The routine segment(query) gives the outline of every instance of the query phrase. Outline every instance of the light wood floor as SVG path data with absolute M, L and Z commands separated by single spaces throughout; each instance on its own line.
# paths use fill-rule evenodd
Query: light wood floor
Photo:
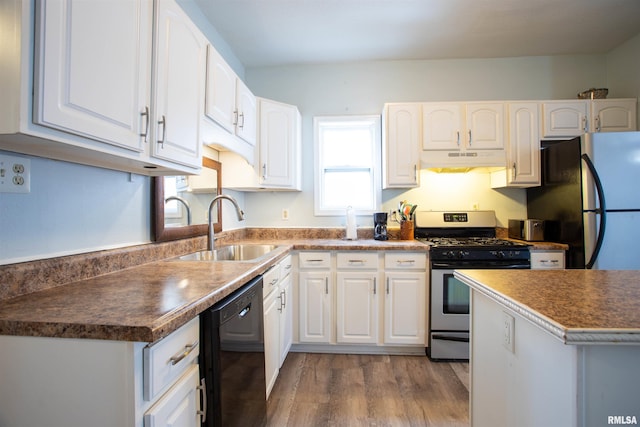
M 425 356 L 349 355 L 327 354 L 289 353 L 268 402 L 268 427 L 347 426 L 409 426 L 468 427 L 469 383 L 468 363 L 454 363 L 432 362 Z

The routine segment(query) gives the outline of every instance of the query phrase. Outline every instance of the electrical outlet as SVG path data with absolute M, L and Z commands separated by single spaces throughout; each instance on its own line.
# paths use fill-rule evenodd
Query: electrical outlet
M 479 210 L 480 208 L 479 202 L 475 201 L 477 202 L 472 202 L 471 207 L 472 210 Z
M 514 354 L 515 326 L 515 321 L 514 317 L 507 313 L 503 311 L 502 314 L 502 324 L 503 342 L 503 346 L 508 350 Z
M 283 209 L 282 210 L 282 217 L 281 215 L 282 220 L 289 220 L 290 215 L 289 214 L 289 209 L 285 208 Z
M 11 156 L 0 154 L 0 192 L 11 193 L 30 193 L 30 159 L 15 156 Z

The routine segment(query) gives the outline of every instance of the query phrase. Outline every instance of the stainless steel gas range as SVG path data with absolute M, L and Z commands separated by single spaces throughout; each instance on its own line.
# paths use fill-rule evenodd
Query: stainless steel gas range
M 496 238 L 496 219 L 494 211 L 444 212 L 422 211 L 415 214 L 415 238 L 431 246 L 430 253 L 430 275 L 431 279 L 429 331 L 427 354 L 432 360 L 469 360 L 469 322 L 470 292 L 468 286 L 453 277 L 453 270 L 470 269 L 530 269 L 530 254 L 528 245 L 507 240 Z

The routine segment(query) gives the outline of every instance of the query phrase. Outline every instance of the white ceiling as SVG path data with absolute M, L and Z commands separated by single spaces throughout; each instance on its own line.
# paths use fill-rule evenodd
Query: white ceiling
M 304 64 L 383 60 L 478 58 L 573 54 L 591 54 L 606 53 L 640 32 L 640 0 L 194 0 L 246 68 L 292 64 Z

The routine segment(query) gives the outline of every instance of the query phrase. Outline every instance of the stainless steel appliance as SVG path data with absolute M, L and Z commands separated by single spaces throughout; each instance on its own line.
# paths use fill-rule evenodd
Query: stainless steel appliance
M 568 244 L 566 263 L 568 268 L 623 269 L 640 269 L 640 258 L 637 251 L 637 243 L 640 239 L 640 192 L 637 188 L 640 178 L 640 132 L 614 132 L 610 133 L 585 134 L 581 137 L 566 141 L 542 141 L 542 186 L 527 189 L 527 206 L 528 216 L 546 220 L 547 228 L 545 239 Z
M 530 254 L 528 245 L 521 243 L 496 238 L 496 220 L 494 211 L 446 212 L 423 211 L 416 213 L 416 227 L 414 232 L 416 239 L 430 245 L 430 273 L 431 279 L 429 333 L 427 355 L 434 360 L 469 360 L 469 314 L 470 292 L 468 287 L 453 276 L 453 270 L 470 269 L 530 269 Z
M 201 374 L 209 385 L 207 389 L 205 427 L 234 426 L 261 426 L 266 424 L 266 395 L 265 362 L 263 334 L 263 282 L 261 276 L 248 283 L 225 299 L 200 315 L 202 352 L 199 362 Z
M 533 219 L 517 220 L 513 219 L 509 219 L 508 224 L 508 237 L 528 241 L 540 241 L 544 240 L 544 235 L 545 223 L 543 220 Z

